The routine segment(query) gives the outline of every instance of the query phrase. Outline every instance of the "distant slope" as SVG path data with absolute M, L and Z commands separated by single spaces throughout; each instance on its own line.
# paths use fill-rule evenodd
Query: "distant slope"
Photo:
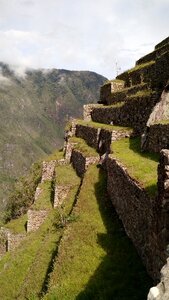
M 17 78 L 14 73 L 6 64 L 0 63 L 0 205 L 4 202 L 8 193 L 13 187 L 13 183 L 17 177 L 23 175 L 30 166 L 32 162 L 44 156 L 63 144 L 63 134 L 65 124 L 70 117 L 80 117 L 82 113 L 82 105 L 88 103 L 97 102 L 99 95 L 100 86 L 105 82 L 106 78 L 93 72 L 85 71 L 72 71 L 52 69 L 53 70 L 31 70 L 27 71 L 25 78 Z

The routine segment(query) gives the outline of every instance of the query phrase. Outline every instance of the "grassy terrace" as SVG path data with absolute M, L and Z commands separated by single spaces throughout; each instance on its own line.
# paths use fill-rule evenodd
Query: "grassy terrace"
M 124 130 L 132 132 L 133 130 L 132 128 L 120 126 L 109 125 L 107 124 L 99 123 L 91 121 L 77 120 L 77 123 L 81 125 L 97 128 L 99 128 L 111 131 L 124 131 Z M 110 107 L 112 106 L 108 106 L 108 108 Z M 107 108 L 106 106 L 105 108 Z
M 136 179 L 145 189 L 149 194 L 151 196 L 155 196 L 155 195 L 157 191 L 157 167 L 159 159 L 159 155 L 154 153 L 150 153 L 142 152 L 140 150 L 140 138 L 126 138 L 112 143 L 112 148 L 113 156 L 119 160 L 127 169 L 128 172 L 131 177 Z
M 71 166 L 64 166 L 64 173 L 58 170 L 58 174 L 61 182 L 69 183 L 73 182 L 74 189 L 70 191 L 70 197 L 67 197 L 67 202 L 64 203 L 64 225 L 63 222 L 63 213 L 59 210 L 51 209 L 46 220 L 36 232 L 29 233 L 24 241 L 16 251 L 6 254 L 0 261 L 0 299 L 6 300 L 13 299 L 20 299 L 18 300 L 27 299 L 40 299 L 43 294 L 46 290 L 48 282 L 48 274 L 51 272 L 54 258 L 57 254 L 58 246 L 66 223 L 73 221 L 69 216 L 79 187 L 80 180 Z M 21 221 L 23 221 L 22 218 L 15 220 L 15 227 L 20 226 Z M 12 228 L 12 220 L 9 227 Z
M 140 69 L 146 68 L 156 63 L 155 62 L 154 60 L 150 61 L 149 62 L 138 65 L 137 65 L 133 68 L 127 71 L 129 74 L 135 71 L 142 70 Z
M 68 140 L 71 141 L 69 142 L 76 143 L 73 148 L 76 150 L 77 150 L 83 153 L 85 157 L 94 156 L 98 156 L 98 155 L 97 151 L 93 148 L 87 145 L 87 144 L 83 139 L 75 137 L 73 137 Z
M 106 196 L 106 180 L 105 175 L 102 170 L 93 165 L 89 167 L 85 175 L 83 183 L 74 212 L 76 222 L 71 223 L 67 228 L 65 232 L 59 248 L 58 256 L 54 264 L 54 268 L 51 274 L 49 284 L 49 289 L 44 299 L 52 300 L 57 299 L 71 300 L 75 299 L 80 300 L 90 299 L 97 300 L 105 300 L 109 299 L 124 300 L 144 300 L 152 283 L 147 275 L 143 266 L 132 244 L 125 233 L 121 223 Z
M 25 225 L 27 221 L 27 214 L 25 214 L 23 215 L 17 219 L 13 219 L 6 224 L 5 225 L 4 227 L 9 229 L 14 233 L 25 233 L 26 231 Z

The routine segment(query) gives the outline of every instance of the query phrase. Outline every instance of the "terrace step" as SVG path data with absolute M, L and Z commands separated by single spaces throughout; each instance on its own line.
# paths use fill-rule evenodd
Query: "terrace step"
M 146 83 L 142 83 L 142 84 L 134 86 L 128 88 L 124 88 L 120 90 L 116 91 L 111 91 L 109 87 L 106 85 L 101 88 L 100 96 L 100 100 L 98 103 L 109 105 L 115 104 L 121 102 L 126 102 L 131 95 L 134 95 L 139 92 L 145 93 L 147 91 L 147 87 L 148 88 Z
M 149 92 L 146 94 L 137 94 L 133 96 L 128 97 L 127 102 L 123 102 L 119 103 L 109 106 L 105 106 L 101 105 L 92 109 L 91 114 L 91 120 L 94 122 L 108 124 L 113 124 L 113 125 L 129 127 L 133 128 L 135 133 L 139 134 L 143 132 L 147 122 L 150 114 L 155 105 L 159 100 L 159 94 L 154 92 Z
M 84 139 L 89 146 L 95 148 L 98 152 L 102 154 L 107 152 L 110 153 L 111 143 L 115 141 L 125 137 L 129 137 L 132 134 L 133 130 L 129 128 L 103 124 L 92 122 L 79 121 L 76 125 L 76 127 L 75 136 Z

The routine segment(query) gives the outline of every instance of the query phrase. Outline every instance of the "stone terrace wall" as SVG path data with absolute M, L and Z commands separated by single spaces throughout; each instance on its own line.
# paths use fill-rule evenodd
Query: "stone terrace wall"
M 142 187 L 128 175 L 127 170 L 113 158 L 109 157 L 107 161 L 107 189 L 111 200 L 125 228 L 126 232 L 133 242 L 146 267 L 148 272 L 155 280 L 159 279 L 161 267 L 164 265 L 166 256 L 164 251 L 165 247 L 162 231 L 163 227 L 162 223 L 163 221 L 161 209 L 161 205 L 157 199 L 151 199 Z
M 159 152 L 163 149 L 165 149 L 169 148 L 169 124 L 156 124 L 154 125 L 149 126 L 151 127 L 147 127 L 148 133 L 147 131 L 146 137 L 146 141 L 143 145 L 142 149 L 145 150 L 158 153 Z
M 56 207 L 60 206 L 67 196 L 69 192 L 71 187 L 70 186 L 62 185 L 57 185 L 56 183 L 55 188 L 54 204 L 54 208 L 58 208 Z
M 28 217 L 27 228 L 27 232 L 34 231 L 36 231 L 42 224 L 47 217 L 48 213 L 48 211 L 46 210 L 34 210 L 30 209 L 29 211 L 28 209 Z
M 47 180 L 51 180 L 53 179 L 56 163 L 56 162 L 54 159 L 53 161 L 45 162 L 44 160 L 43 164 L 42 173 L 42 178 L 41 182 L 43 182 Z
M 99 162 L 99 156 L 89 157 L 85 157 L 83 153 L 77 150 L 73 149 L 71 158 L 71 162 L 78 175 L 78 176 L 83 177 L 84 174 L 87 168 L 90 164 L 93 164 Z
M 101 123 L 110 124 L 111 124 L 112 121 L 114 125 L 119 125 L 123 126 L 132 127 L 134 128 L 135 132 L 139 133 L 139 134 L 143 132 L 151 112 L 156 103 L 159 101 L 158 94 L 155 93 L 150 96 L 134 97 L 132 97 L 123 105 L 119 107 L 113 107 L 115 106 L 109 107 L 104 106 L 106 107 L 93 108 L 91 115 L 93 121 Z
M 86 142 L 87 140 L 88 145 L 95 148 L 96 150 L 98 146 L 99 135 L 100 133 L 100 128 L 96 128 L 83 125 L 77 124 L 76 127 L 76 129 L 75 133 L 76 137 L 79 137 L 85 140 Z
M 112 129 L 113 130 L 109 129 L 98 128 L 86 125 L 87 126 L 83 125 L 77 124 L 75 133 L 76 137 L 79 137 L 85 140 L 89 146 L 90 146 L 96 149 L 99 153 L 103 153 L 107 152 L 110 153 L 110 147 L 112 142 L 120 139 L 125 137 L 129 137 L 129 132 L 127 129 L 115 130 L 114 130 L 112 125 Z

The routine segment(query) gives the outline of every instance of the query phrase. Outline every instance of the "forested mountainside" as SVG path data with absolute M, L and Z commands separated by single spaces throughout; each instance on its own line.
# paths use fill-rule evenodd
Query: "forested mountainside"
M 55 149 L 63 145 L 63 138 L 65 123 L 72 117 L 81 117 L 83 104 L 97 102 L 99 95 L 99 88 L 105 82 L 106 78 L 93 72 L 85 71 L 73 71 L 52 69 L 50 70 L 30 70 L 26 72 L 24 77 L 18 77 L 7 64 L 0 63 L 0 198 L 0 205 L 5 202 L 7 194 L 13 189 L 13 184 L 19 176 L 24 175 L 32 163 L 36 160 L 45 156 Z

